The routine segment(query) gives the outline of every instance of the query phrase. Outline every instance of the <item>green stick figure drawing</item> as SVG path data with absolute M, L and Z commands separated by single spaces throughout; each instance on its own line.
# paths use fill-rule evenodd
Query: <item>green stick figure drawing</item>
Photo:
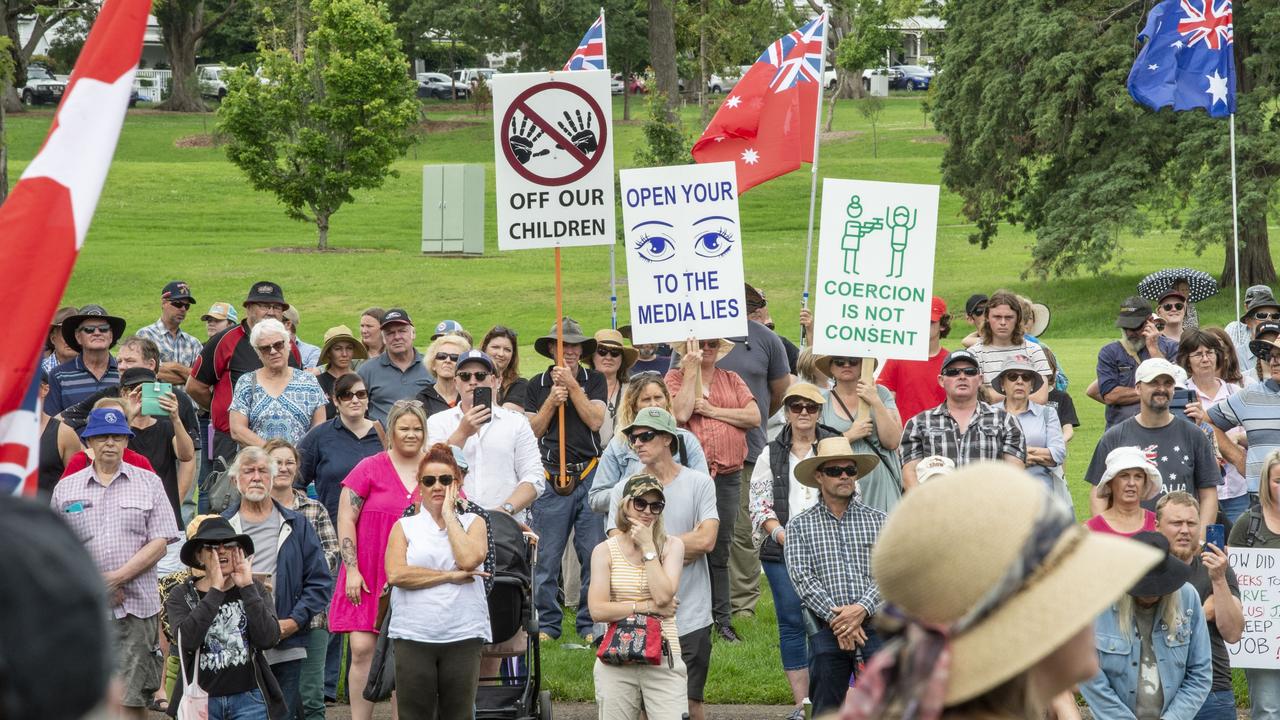
M 902 277 L 904 270 L 904 258 L 910 230 L 914 229 L 916 223 L 918 212 L 909 209 L 905 206 L 900 205 L 890 210 L 886 208 L 885 224 L 890 229 L 891 237 L 891 267 L 886 277 L 897 278 Z
M 846 213 L 850 219 L 846 221 L 842 238 L 841 244 L 844 255 L 844 271 L 849 274 L 858 274 L 856 267 L 858 253 L 862 238 L 877 230 L 883 229 L 884 225 L 880 218 L 867 221 L 857 220 L 862 216 L 863 209 L 858 195 L 852 195 L 846 209 Z

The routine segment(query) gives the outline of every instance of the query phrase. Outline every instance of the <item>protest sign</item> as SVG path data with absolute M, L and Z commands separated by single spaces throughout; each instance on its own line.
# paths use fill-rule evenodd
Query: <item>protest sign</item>
M 746 310 L 743 297 L 744 281 L 742 240 L 739 222 L 735 164 L 723 162 L 681 166 L 622 170 L 620 177 L 633 343 L 642 344 L 742 336 L 747 334 Z
M 827 355 L 927 360 L 939 188 L 935 186 L 834 179 L 824 179 L 814 319 L 814 352 Z
M 1228 551 L 1229 562 L 1236 575 L 1241 595 L 1244 619 L 1242 636 L 1240 642 L 1227 644 L 1231 667 L 1237 668 L 1280 669 L 1280 550 L 1272 550 L 1232 547 Z
M 609 75 L 604 70 L 554 73 L 499 74 L 492 77 L 498 233 L 499 249 L 506 250 L 613 244 L 615 236 L 613 145 Z

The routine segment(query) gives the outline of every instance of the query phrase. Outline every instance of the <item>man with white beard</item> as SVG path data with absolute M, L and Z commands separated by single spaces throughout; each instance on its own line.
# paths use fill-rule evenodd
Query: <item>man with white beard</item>
M 1141 362 L 1153 357 L 1174 361 L 1178 344 L 1160 333 L 1156 326 L 1151 306 L 1141 296 L 1131 296 L 1122 303 L 1114 325 L 1122 330 L 1122 337 L 1099 349 L 1097 364 L 1097 391 L 1102 402 L 1107 406 L 1105 415 L 1107 429 L 1123 421 L 1138 414 L 1140 405 L 1135 380 L 1135 370 Z

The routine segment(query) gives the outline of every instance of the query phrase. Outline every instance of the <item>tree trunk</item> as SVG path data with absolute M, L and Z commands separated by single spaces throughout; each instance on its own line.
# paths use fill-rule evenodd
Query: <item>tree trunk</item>
M 1242 288 L 1258 284 L 1270 285 L 1275 282 L 1277 277 L 1274 265 L 1270 255 L 1266 213 L 1255 216 L 1245 215 L 1240 218 L 1239 228 L 1240 242 L 1240 271 Z M 1233 287 L 1235 278 L 1233 248 L 1229 238 L 1226 247 L 1226 256 L 1219 286 L 1225 289 Z
M 630 106 L 629 102 L 631 94 L 629 84 L 632 70 L 629 66 L 624 68 L 622 73 L 623 85 L 623 97 L 624 101 L 623 108 L 624 112 L 623 117 L 624 122 L 631 120 L 630 111 Z
M 7 197 L 9 189 L 7 159 L 8 161 L 5 127 L 6 113 L 2 102 L 0 104 L 0 204 L 2 206 Z M 0 90 L 7 88 L 8 82 L 0 83 Z
M 679 98 L 679 91 L 676 61 L 676 47 L 673 10 L 668 0 L 649 0 L 649 34 L 651 64 L 654 70 L 656 90 L 665 94 L 667 103 L 668 113 L 674 121 Z
M 697 93 L 699 100 L 701 125 L 705 127 L 710 119 L 710 109 L 707 94 L 708 81 L 707 66 L 707 36 L 705 27 L 708 9 L 706 0 L 702 0 L 701 7 L 701 20 L 699 28 L 699 85 Z
M 17 14 L 9 12 L 6 5 L 0 0 L 0 37 L 8 37 L 11 42 L 10 52 L 14 65 L 14 75 L 12 83 L 0 85 L 0 103 L 8 113 L 24 112 L 25 108 L 22 104 L 17 89 L 20 81 L 25 81 L 25 76 L 27 63 L 23 56 L 16 26 Z
M 318 235 L 317 250 L 324 252 L 328 250 L 329 219 L 332 212 L 327 212 L 315 211 L 315 219 L 318 230 Z

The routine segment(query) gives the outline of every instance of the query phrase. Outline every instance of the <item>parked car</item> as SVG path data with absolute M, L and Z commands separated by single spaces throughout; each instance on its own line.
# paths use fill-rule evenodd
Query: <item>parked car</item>
M 199 65 L 197 69 L 197 81 L 201 96 L 207 98 L 224 99 L 227 94 L 226 78 L 231 69 L 222 65 Z
M 43 104 L 57 104 L 61 100 L 66 88 L 66 82 L 57 78 L 48 68 L 42 65 L 34 64 L 27 67 L 27 81 L 21 90 L 21 99 L 23 103 L 28 105 Z
M 441 100 L 451 99 L 465 99 L 470 96 L 471 89 L 469 85 L 459 82 L 455 82 L 450 75 L 436 72 L 417 73 L 417 79 L 420 97 L 430 97 Z
M 452 71 L 451 76 L 457 83 L 473 88 L 482 78 L 487 84 L 497 71 L 491 68 L 467 68 Z
M 622 78 L 622 74 L 618 73 L 613 75 L 610 82 L 610 90 L 612 95 L 620 95 L 624 92 L 625 85 Z
M 879 67 L 866 69 L 863 72 L 862 80 L 864 91 L 869 91 L 872 77 L 876 75 L 888 75 L 888 84 L 891 89 L 900 89 L 903 75 L 901 71 L 894 68 Z
M 924 67 L 913 65 L 895 65 L 890 68 L 901 74 L 897 81 L 896 87 L 891 77 L 891 87 L 912 90 L 928 90 L 934 73 Z
M 725 93 L 733 89 L 742 77 L 749 70 L 751 66 L 737 66 L 728 69 L 722 74 L 712 74 L 708 81 L 708 92 L 715 94 Z

